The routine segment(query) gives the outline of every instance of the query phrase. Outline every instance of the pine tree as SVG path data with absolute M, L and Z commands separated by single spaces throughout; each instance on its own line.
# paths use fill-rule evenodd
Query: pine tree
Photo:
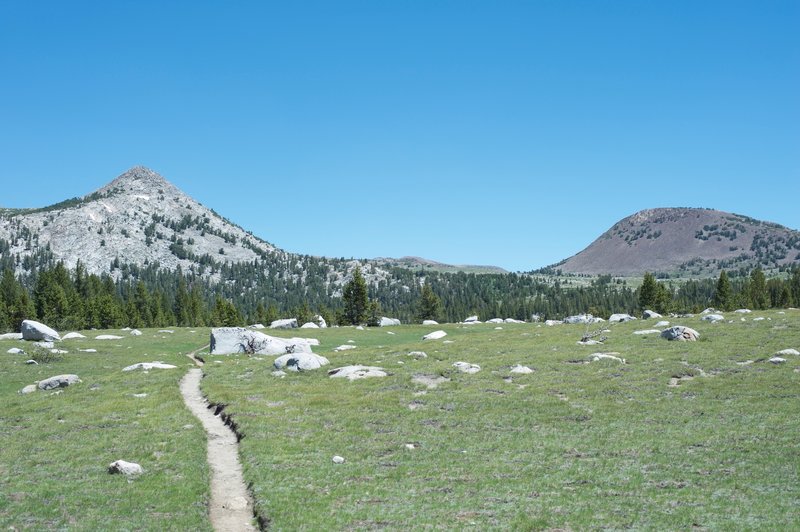
M 429 283 L 426 281 L 423 285 L 417 308 L 416 316 L 419 321 L 430 320 L 440 320 L 442 311 L 441 299 L 434 293 Z
M 761 310 L 767 308 L 769 299 L 766 284 L 765 276 L 761 268 L 756 268 L 751 272 L 750 295 L 752 303 L 754 309 Z
M 639 305 L 641 309 L 651 309 L 656 307 L 658 295 L 658 284 L 654 276 L 647 271 L 644 275 L 643 282 L 639 292 Z
M 728 311 L 731 310 L 732 296 L 729 278 L 725 270 L 720 271 L 719 278 L 717 282 L 713 300 L 714 307 L 724 311 Z
M 368 295 L 366 283 L 361 273 L 360 267 L 357 267 L 354 272 L 351 281 L 345 284 L 343 291 L 344 308 L 343 313 L 344 324 L 355 325 L 363 323 L 367 319 L 368 301 Z
M 791 305 L 800 306 L 800 267 L 795 267 L 793 270 L 792 275 L 789 281 L 789 287 L 791 295 L 790 302 Z

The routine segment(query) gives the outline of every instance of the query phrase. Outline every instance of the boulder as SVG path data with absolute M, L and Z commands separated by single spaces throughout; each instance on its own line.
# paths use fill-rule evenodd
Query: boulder
M 487 320 L 486 323 L 498 324 L 503 323 L 504 323 L 504 320 L 501 318 L 494 318 Z
M 563 319 L 563 323 L 568 324 L 589 324 L 604 321 L 600 318 L 596 318 L 590 314 L 581 314 L 579 315 L 569 316 Z
M 35 345 L 42 348 L 46 349 L 50 349 L 54 348 L 54 342 L 40 341 L 39 342 L 35 342 Z
M 260 330 L 265 328 L 265 326 L 264 325 L 260 323 L 256 323 L 249 326 L 249 328 L 256 330 Z
M 298 327 L 298 323 L 296 318 L 291 318 L 289 319 L 280 319 L 273 321 L 270 325 L 270 329 L 289 329 Z
M 620 313 L 612 314 L 607 321 L 615 323 L 622 323 L 638 319 L 628 314 Z
M 327 324 L 326 320 L 320 315 L 314 316 L 314 320 L 319 327 L 320 328 L 327 328 Z
M 479 365 L 461 361 L 456 362 L 452 365 L 459 371 L 463 373 L 473 374 L 478 372 L 482 369 Z
M 663 320 L 658 322 L 655 325 L 655 327 L 667 327 L 671 324 L 669 323 L 671 322 Z
M 545 323 L 546 326 L 551 326 L 560 325 L 564 323 L 562 320 L 546 320 Z
M 531 368 L 517 364 L 511 368 L 510 373 L 515 374 L 529 374 L 535 372 Z
M 408 353 L 408 356 L 418 359 L 427 358 L 427 354 L 425 352 L 421 351 L 413 351 Z
M 645 310 L 643 313 L 643 319 L 657 318 L 661 318 L 663 316 L 662 315 L 654 311 L 650 310 Z
M 0 334 L 0 340 L 23 340 L 22 333 L 6 333 L 4 334 Z
M 734 311 L 735 313 L 746 314 L 753 312 L 749 309 L 738 309 Z
M 345 459 L 343 457 L 336 455 L 332 457 L 332 462 L 335 464 L 341 464 L 345 463 Z
M 442 338 L 448 335 L 447 334 L 446 332 L 441 330 L 437 330 L 437 331 L 432 332 L 422 337 L 423 340 L 434 340 Z
M 776 354 L 776 355 L 785 356 L 789 356 L 791 355 L 796 356 L 800 355 L 800 352 L 794 349 L 785 349 L 780 351 L 779 350 Z
M 385 317 L 381 317 L 379 321 L 379 326 L 381 327 L 392 326 L 396 326 L 401 325 L 401 323 L 399 319 Z
M 625 364 L 625 360 L 614 355 L 620 354 L 616 352 L 612 352 L 610 353 L 594 353 L 588 357 L 589 361 L 594 362 L 602 360 L 608 360 Z
M 32 341 L 42 341 L 51 342 L 61 340 L 61 338 L 58 332 L 44 324 L 31 320 L 25 320 L 22 322 L 21 329 L 22 339 Z
M 661 337 L 671 341 L 673 340 L 686 341 L 696 341 L 700 336 L 698 332 L 688 327 L 682 326 L 673 326 L 661 332 Z
M 725 318 L 721 315 L 719 314 L 715 314 L 711 313 L 713 314 L 707 314 L 702 317 L 701 320 L 706 321 L 712 322 L 712 323 L 720 321 L 724 321 Z
M 158 369 L 175 369 L 176 365 L 166 364 L 160 361 L 156 361 L 154 362 L 144 362 L 135 364 L 125 367 L 122 371 L 126 372 L 133 371 L 139 369 L 145 370 Z
M 312 322 L 308 322 L 303 324 L 300 328 L 303 329 L 319 329 L 320 327 L 316 323 Z
M 74 332 L 69 332 L 62 337 L 62 340 L 77 339 L 81 339 L 86 338 L 86 336 L 81 334 L 82 333 Z
M 65 374 L 63 375 L 58 375 L 39 382 L 37 387 L 41 390 L 48 390 L 66 387 L 73 384 L 81 382 L 78 375 L 70 374 Z
M 96 340 L 118 340 L 124 338 L 122 337 L 117 335 L 103 334 L 102 334 L 95 337 Z
M 479 321 L 477 314 L 466 318 L 463 323 L 478 323 Z
M 511 318 L 507 318 L 503 321 L 506 323 L 519 324 L 525 323 L 524 321 Z
M 423 320 L 422 325 L 436 325 L 440 324 L 436 321 L 434 320 Z
M 210 354 L 232 354 L 241 353 L 271 355 L 279 355 L 304 352 L 312 353 L 310 342 L 304 339 L 287 339 L 272 337 L 260 332 L 240 327 L 222 327 L 212 329 L 210 339 Z
M 329 370 L 328 375 L 332 378 L 347 378 L 352 381 L 358 379 L 378 377 L 386 377 L 387 373 L 383 369 L 379 367 L 356 365 L 352 365 Z
M 25 354 L 24 350 L 23 350 L 19 348 L 11 348 L 6 352 L 9 354 Z
M 37 389 L 37 385 L 35 384 L 25 386 L 17 393 L 23 394 L 27 394 L 35 392 Z
M 128 333 L 132 336 L 141 336 L 142 334 L 142 332 L 141 331 L 137 329 L 133 329 Z
M 336 352 L 337 352 L 349 350 L 356 349 L 357 346 L 354 345 L 344 344 L 334 348 L 335 353 Z
M 122 474 L 128 476 L 133 476 L 140 475 L 144 473 L 142 466 L 136 463 L 129 462 L 122 460 L 117 460 L 108 465 L 108 472 L 112 474 Z
M 661 334 L 661 331 L 657 329 L 647 329 L 649 330 L 644 330 L 634 331 L 633 334 L 638 335 Z
M 786 362 L 786 359 L 784 358 L 775 356 L 775 357 L 770 358 L 769 361 L 770 362 L 774 364 L 781 364 Z
M 701 310 L 701 314 L 706 315 L 704 314 L 709 314 L 718 312 L 716 309 L 712 308 L 707 308 L 702 311 Z
M 280 356 L 275 360 L 273 364 L 276 370 L 306 371 L 318 369 L 329 364 L 329 360 L 322 356 L 311 353 L 298 353 L 294 354 L 288 354 Z

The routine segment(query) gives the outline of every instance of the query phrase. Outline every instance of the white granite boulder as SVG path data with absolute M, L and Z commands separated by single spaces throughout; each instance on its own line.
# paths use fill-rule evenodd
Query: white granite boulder
M 521 324 L 526 323 L 522 320 L 519 320 L 511 318 L 507 318 L 504 320 L 504 323 L 518 324 Z
M 298 353 L 294 354 L 288 354 L 280 356 L 275 360 L 273 364 L 276 370 L 307 371 L 318 369 L 329 364 L 329 360 L 322 356 L 312 353 Z
M 5 334 L 0 334 L 0 340 L 23 340 L 22 333 L 3 333 Z
M 260 330 L 265 328 L 266 327 L 262 324 L 260 323 L 250 324 L 249 328 L 256 330 Z
M 142 332 L 141 331 L 137 329 L 133 329 L 128 333 L 132 336 L 141 336 L 142 334 Z
M 350 381 L 359 379 L 379 377 L 386 377 L 387 375 L 383 368 L 370 366 L 352 365 L 329 370 L 328 375 L 332 378 L 348 378 Z
M 177 367 L 175 365 L 167 364 L 160 361 L 155 361 L 153 362 L 143 362 L 131 365 L 123 368 L 122 372 L 127 372 L 136 370 L 141 369 L 141 370 L 162 369 L 174 369 Z
M 439 323 L 437 321 L 433 320 L 423 320 L 422 325 L 427 325 L 425 326 L 434 325 L 438 325 Z
M 62 337 L 62 340 L 77 339 L 81 339 L 86 338 L 86 336 L 81 334 L 82 333 L 74 332 L 69 332 Z
M 446 332 L 441 330 L 437 330 L 437 331 L 432 332 L 422 337 L 423 340 L 434 340 L 442 338 L 448 335 L 447 334 Z
M 399 319 L 385 317 L 381 317 L 378 323 L 380 327 L 392 326 L 396 326 L 401 325 L 401 323 Z
M 546 326 L 550 326 L 561 325 L 565 322 L 562 320 L 546 320 L 545 323 Z
M 142 466 L 136 463 L 129 462 L 122 460 L 117 460 L 108 465 L 108 472 L 112 474 L 122 474 L 126 476 L 133 476 L 140 475 L 144 473 Z
M 742 308 L 744 309 L 738 309 L 733 312 L 743 314 L 748 314 L 752 312 L 752 310 Z
M 655 327 L 668 327 L 670 324 L 670 322 L 665 320 L 664 320 L 657 322 L 655 325 Z
M 480 323 L 477 315 L 473 315 L 466 318 L 463 323 Z
M 46 325 L 36 321 L 30 320 L 25 320 L 22 322 L 21 329 L 22 339 L 30 341 L 39 341 L 52 342 L 62 340 L 58 332 Z
M 650 310 L 645 310 L 643 313 L 643 319 L 657 318 L 661 318 L 663 316 L 662 315 L 654 311 Z
M 32 393 L 36 391 L 37 389 L 37 385 L 35 384 L 24 386 L 18 393 L 23 395 Z
M 308 353 L 312 352 L 310 343 L 303 339 L 287 339 L 272 337 L 260 332 L 241 327 L 223 327 L 211 329 L 209 354 L 233 354 L 240 353 L 270 355 L 280 355 L 304 352 Z
M 534 370 L 526 366 L 521 365 L 517 364 L 510 369 L 510 373 L 515 374 L 529 374 L 534 372 Z
M 712 322 L 713 323 L 721 321 L 724 321 L 725 317 L 719 314 L 712 313 L 704 315 L 700 320 Z
M 609 322 L 616 323 L 622 323 L 638 319 L 628 314 L 621 313 L 617 313 L 611 315 L 608 320 Z
M 673 340 L 686 341 L 697 341 L 700 335 L 696 330 L 683 326 L 673 326 L 661 332 L 661 337 L 671 341 Z
M 478 372 L 482 369 L 479 365 L 461 361 L 456 362 L 452 365 L 459 371 L 463 373 L 473 374 Z
M 290 318 L 288 319 L 280 319 L 273 321 L 270 325 L 270 329 L 290 329 L 298 327 L 298 323 L 296 318 Z
M 661 334 L 661 331 L 657 329 L 648 329 L 646 330 L 642 330 L 634 331 L 633 334 L 638 335 Z
M 486 323 L 495 324 L 499 324 L 504 323 L 504 320 L 501 318 L 494 318 L 487 320 Z
M 64 374 L 48 378 L 38 383 L 38 388 L 45 391 L 58 388 L 62 388 L 81 382 L 77 374 Z
M 600 318 L 595 317 L 591 314 L 582 314 L 578 315 L 569 316 L 564 318 L 563 323 L 568 324 L 590 324 L 599 322 L 604 320 Z
M 16 348 L 11 348 L 6 352 L 9 354 L 25 354 L 25 351 L 19 348 L 18 348 L 14 347 Z
M 588 359 L 592 362 L 600 361 L 603 360 L 607 360 L 621 363 L 625 365 L 625 360 L 619 357 L 615 356 L 620 354 L 616 352 L 611 352 L 609 353 L 596 353 L 589 355 Z
M 95 337 L 96 340 L 118 340 L 124 338 L 122 337 L 117 335 L 103 334 L 102 334 Z
M 313 322 L 308 322 L 303 324 L 300 328 L 303 329 L 320 329 L 319 325 Z
M 793 349 L 785 349 L 780 351 L 779 351 L 775 354 L 777 355 L 784 356 L 788 356 L 792 355 L 795 356 L 799 356 L 800 354 L 797 350 Z

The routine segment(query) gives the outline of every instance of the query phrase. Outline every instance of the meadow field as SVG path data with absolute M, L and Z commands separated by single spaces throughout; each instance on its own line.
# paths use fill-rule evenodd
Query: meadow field
M 654 319 L 607 325 L 605 345 L 577 346 L 585 325 L 493 324 L 271 331 L 275 336 L 307 336 L 321 340 L 315 352 L 331 359 L 329 368 L 274 377 L 271 356 L 199 354 L 205 361 L 202 389 L 212 403 L 223 406 L 240 436 L 240 455 L 261 524 L 275 530 L 462 529 L 488 530 L 593 529 L 797 529 L 800 522 L 800 356 L 788 355 L 782 364 L 768 361 L 779 350 L 800 348 L 800 310 L 726 314 L 726 321 L 712 324 L 695 317 L 666 319 L 699 330 L 698 342 L 668 342 L 655 335 L 634 335 L 634 331 L 653 328 Z M 194 363 L 185 354 L 208 344 L 209 329 L 197 328 L 164 333 L 146 328 L 138 338 L 119 331 L 82 331 L 88 337 L 56 344 L 68 353 L 26 366 L 27 355 L 5 353 L 12 346 L 32 351 L 27 342 L 0 340 L 0 525 L 5 529 L 130 530 L 210 530 L 205 510 L 209 495 L 205 435 L 198 421 L 184 408 L 177 382 Z M 326 370 L 352 364 L 384 367 L 387 377 L 351 381 L 328 377 Z M 79 375 L 82 382 L 54 392 L 17 393 L 26 385 L 65 372 Z M 108 464 L 119 458 L 141 464 L 146 473 L 132 479 L 107 473 Z M 121 372 L 126 365 L 157 360 L 176 365 L 177 369 Z M 452 364 L 461 361 L 481 366 L 477 373 L 461 373 Z M 422 336 L 438 328 L 448 333 L 442 340 L 422 341 Z M 623 360 L 589 361 L 593 353 L 611 353 Z M 101 333 L 122 335 L 121 340 L 94 340 Z M 511 373 L 516 364 L 531 368 L 531 374 Z M 352 345 L 356 348 L 336 353 L 339 345 Z

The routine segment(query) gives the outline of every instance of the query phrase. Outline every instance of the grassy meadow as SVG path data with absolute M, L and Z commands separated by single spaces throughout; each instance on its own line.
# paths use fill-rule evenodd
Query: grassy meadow
M 454 529 L 499 530 L 577 529 L 797 529 L 800 519 L 800 357 L 788 356 L 782 365 L 767 361 L 779 349 L 800 349 L 800 311 L 760 312 L 725 315 L 731 322 L 711 324 L 694 317 L 669 320 L 699 330 L 700 342 L 668 342 L 655 335 L 634 335 L 633 331 L 652 328 L 654 320 L 609 325 L 605 346 L 577 346 L 585 325 L 546 326 L 537 324 L 411 326 L 358 330 L 351 328 L 271 332 L 276 335 L 318 337 L 316 352 L 330 358 L 332 368 L 354 363 L 384 367 L 389 377 L 352 381 L 329 378 L 324 370 L 273 377 L 272 356 L 205 356 L 203 390 L 212 402 L 225 404 L 241 435 L 240 454 L 258 512 L 274 530 Z M 59 361 L 27 367 L 24 356 L 5 354 L 21 342 L 0 341 L 2 411 L 0 433 L 0 526 L 24 529 L 207 530 L 208 475 L 203 431 L 181 402 L 177 383 L 191 363 L 183 354 L 207 343 L 209 329 L 177 330 L 171 335 L 145 329 L 143 336 L 115 341 L 69 340 L 58 346 L 71 352 Z M 16 392 L 28 383 L 61 373 L 77 373 L 84 381 L 55 395 L 41 391 L 23 396 Z M 132 480 L 106 473 L 107 464 L 118 458 L 141 463 L 146 474 Z M 180 366 L 175 370 L 121 373 L 127 364 L 157 359 Z M 586 362 L 594 352 L 615 352 L 627 362 Z M 458 373 L 452 365 L 461 360 L 482 366 L 477 374 Z M 449 334 L 441 340 L 422 341 L 420 337 L 439 327 Z M 434 388 L 414 380 L 420 376 L 449 379 Z M 517 363 L 535 370 L 530 374 L 510 374 Z M 349 343 L 357 348 L 335 353 L 334 347 Z M 427 358 L 411 358 L 410 351 L 425 351 Z M 78 347 L 98 348 L 98 353 L 77 352 Z M 333 464 L 333 455 L 345 457 L 345 464 Z

